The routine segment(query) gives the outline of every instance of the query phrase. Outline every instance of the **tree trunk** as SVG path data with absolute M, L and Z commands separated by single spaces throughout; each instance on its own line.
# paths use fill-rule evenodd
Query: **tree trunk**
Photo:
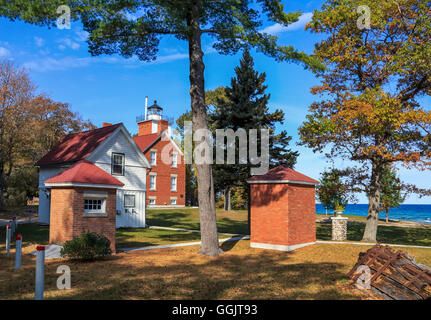
M 389 210 L 387 207 L 386 212 L 386 223 L 389 223 Z
M 368 195 L 369 201 L 367 220 L 362 241 L 371 242 L 376 242 L 377 231 L 378 225 L 378 217 L 380 204 L 381 184 L 381 179 L 383 168 L 383 166 L 379 164 L 373 163 L 372 166 L 372 174 L 371 178 L 369 191 Z
M 199 20 L 199 8 L 198 3 L 191 11 L 188 21 L 188 41 L 189 45 L 190 79 L 190 89 L 192 116 L 193 131 L 204 129 L 208 130 L 206 119 L 207 115 L 205 101 L 204 74 L 203 52 L 201 46 L 201 36 Z M 197 164 L 198 199 L 200 218 L 201 246 L 199 253 L 204 255 L 213 257 L 217 256 L 222 252 L 219 247 L 217 230 L 214 189 L 211 164 Z
M 231 211 L 231 192 L 230 187 L 227 187 L 224 192 L 224 210 L 227 211 Z

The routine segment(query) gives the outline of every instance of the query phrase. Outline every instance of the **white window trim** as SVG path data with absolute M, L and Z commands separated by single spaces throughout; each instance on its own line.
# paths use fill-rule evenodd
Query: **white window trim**
M 170 200 L 170 205 L 177 205 L 177 197 L 171 197 Z M 175 201 L 175 203 L 172 203 L 172 201 Z
M 148 204 L 149 205 L 156 205 L 156 197 L 154 196 L 149 196 L 148 199 L 149 199 Z M 152 201 L 154 201 L 154 204 L 149 203 Z
M 85 206 L 84 209 L 84 217 L 105 217 L 107 216 L 106 209 L 106 197 L 100 197 L 91 196 L 87 197 L 84 197 L 84 203 L 86 199 L 87 200 L 101 200 L 101 209 L 85 209 Z
M 149 181 L 149 190 L 152 191 L 156 191 L 157 187 L 157 174 L 155 173 L 151 173 L 150 171 L 149 176 L 150 176 Z M 154 177 L 154 188 L 151 188 L 151 177 Z
M 157 166 L 157 149 L 151 149 L 150 152 L 150 165 L 153 166 Z M 154 164 L 152 162 L 152 154 L 154 151 L 155 155 Z
M 177 168 L 178 166 L 178 153 L 176 152 L 172 152 L 171 159 L 171 167 L 173 168 Z M 175 164 L 174 166 L 174 162 L 173 160 L 175 156 Z
M 177 190 L 178 178 L 176 174 L 171 174 L 171 192 L 177 192 Z M 173 189 L 172 178 L 175 178 L 175 189 Z

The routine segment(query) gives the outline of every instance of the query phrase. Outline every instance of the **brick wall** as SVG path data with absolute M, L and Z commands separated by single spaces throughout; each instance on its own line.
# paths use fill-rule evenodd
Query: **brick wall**
M 251 242 L 280 245 L 294 245 L 311 242 L 315 242 L 315 186 L 282 184 L 250 184 L 250 213 L 251 235 Z
M 156 120 L 158 121 L 157 132 L 152 132 L 152 121 L 154 120 L 146 120 L 148 121 L 139 122 L 138 125 L 138 134 L 139 136 L 144 135 L 146 135 L 154 133 L 159 133 L 159 134 L 166 130 L 168 130 L 169 125 L 168 121 L 164 120 Z
M 74 238 L 86 231 L 94 232 L 105 235 L 111 242 L 111 250 L 115 253 L 116 212 L 116 189 L 66 188 L 51 188 L 51 204 L 50 227 L 50 243 L 57 243 L 61 244 Z M 106 201 L 106 217 L 88 217 L 84 216 L 84 190 L 89 191 L 94 190 L 107 192 L 108 194 Z
M 171 197 L 177 197 L 177 205 L 185 206 L 185 168 L 184 159 L 170 141 L 164 141 L 161 139 L 144 154 L 150 163 L 150 156 L 151 150 L 157 150 L 156 157 L 156 165 L 151 167 L 151 171 L 147 176 L 147 205 L 150 197 L 156 197 L 156 205 L 169 205 Z M 171 192 L 171 174 L 177 174 L 177 192 Z M 173 151 L 178 153 L 178 161 L 177 168 L 171 168 L 171 155 Z M 156 173 L 156 190 L 154 191 L 150 190 L 150 173 Z M 162 153 L 164 153 L 167 160 L 169 160 L 166 165 L 162 160 Z

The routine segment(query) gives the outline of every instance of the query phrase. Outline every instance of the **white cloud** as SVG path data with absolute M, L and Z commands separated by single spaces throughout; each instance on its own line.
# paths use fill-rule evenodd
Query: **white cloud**
M 36 44 L 36 46 L 41 47 L 43 46 L 45 42 L 44 39 L 43 39 L 39 37 L 35 36 L 34 39 L 34 40 Z
M 3 47 L 0 47 L 0 58 L 6 58 L 10 56 L 10 51 L 7 49 Z
M 75 68 L 85 67 L 97 63 L 114 64 L 122 66 L 126 68 L 135 68 L 144 67 L 147 65 L 168 63 L 174 61 L 188 58 L 188 54 L 177 53 L 176 54 L 161 56 L 156 60 L 151 62 L 145 62 L 141 61 L 135 56 L 129 59 L 125 59 L 120 57 L 114 57 L 110 56 L 102 57 L 78 57 L 70 56 L 57 59 L 48 57 L 25 63 L 23 66 L 34 71 L 44 72 L 51 71 L 60 71 Z
M 84 42 L 88 39 L 89 33 L 85 31 L 81 30 L 75 32 L 76 34 L 75 40 L 79 42 Z
M 287 31 L 292 31 L 304 28 L 306 24 L 312 20 L 312 12 L 307 12 L 300 16 L 298 21 L 286 27 L 279 24 L 278 23 L 267 27 L 260 32 L 264 33 L 275 34 Z
M 61 39 L 57 42 L 61 43 L 58 48 L 61 50 L 65 50 L 67 46 L 68 47 L 73 50 L 77 50 L 80 48 L 80 44 L 77 43 L 73 41 L 68 38 L 63 38 L 65 39 Z

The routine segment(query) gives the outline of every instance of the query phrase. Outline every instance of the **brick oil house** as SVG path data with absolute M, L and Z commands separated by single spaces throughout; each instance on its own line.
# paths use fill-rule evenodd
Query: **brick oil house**
M 280 166 L 269 170 L 266 174 L 255 176 L 247 180 L 250 190 L 249 220 L 250 226 L 250 246 L 256 248 L 290 251 L 308 245 L 314 244 L 316 240 L 315 211 L 315 187 L 319 182 L 296 171 L 290 168 Z
M 144 117 L 137 117 L 138 129 L 138 135 L 133 138 L 136 143 L 147 159 L 150 162 L 151 168 L 147 176 L 147 198 L 146 202 L 147 206 L 155 207 L 174 206 L 185 206 L 185 170 L 184 157 L 182 152 L 171 136 L 171 131 L 168 120 L 162 116 L 163 110 L 154 100 L 154 104 L 148 108 Z

